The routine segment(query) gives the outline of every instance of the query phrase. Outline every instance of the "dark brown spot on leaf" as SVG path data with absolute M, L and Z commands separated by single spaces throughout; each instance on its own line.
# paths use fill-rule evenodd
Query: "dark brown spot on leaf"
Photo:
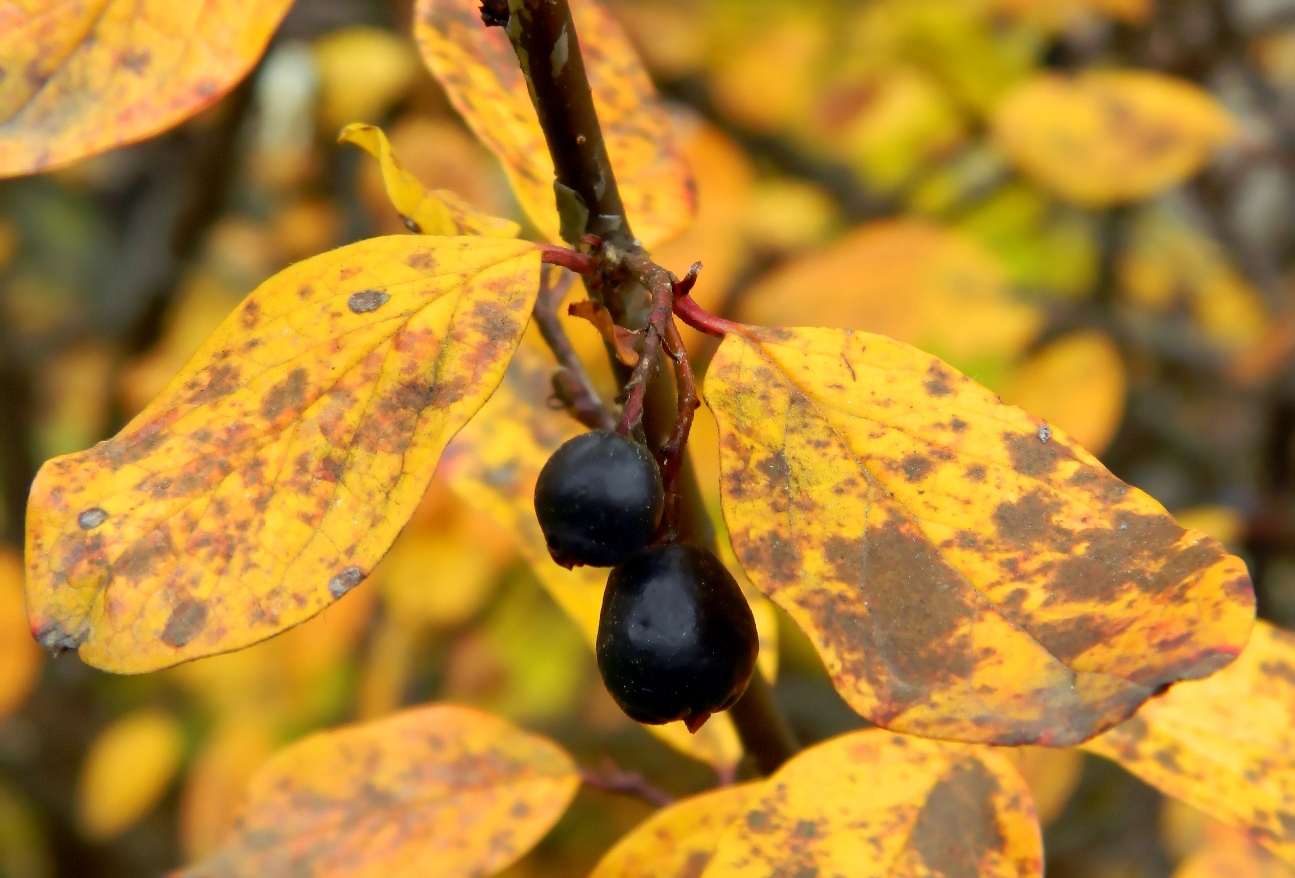
M 91 530 L 103 524 L 108 518 L 108 513 L 100 507 L 95 507 L 81 512 L 77 519 L 78 525 L 84 530 Z
M 906 481 L 910 483 L 918 481 L 929 475 L 934 468 L 930 459 L 918 454 L 910 454 L 901 460 L 901 465 Z
M 348 300 L 348 306 L 351 311 L 357 314 L 372 312 L 387 302 L 390 298 L 388 294 L 377 290 L 365 290 L 351 295 Z
M 284 381 L 267 392 L 261 405 L 261 414 L 268 421 L 274 422 L 286 411 L 297 411 L 304 401 L 309 377 L 307 370 L 303 367 L 298 367 L 292 371 Z
M 344 569 L 329 580 L 328 585 L 328 590 L 335 600 L 340 598 L 360 583 L 364 577 L 363 571 L 358 567 L 353 566 Z
M 179 648 L 190 642 L 205 627 L 208 615 L 208 608 L 206 603 L 186 597 L 174 606 L 160 637 L 163 642 L 175 648 Z
M 982 873 L 981 864 L 986 853 L 1003 850 L 1006 844 L 992 805 L 993 798 L 999 789 L 998 780 L 977 760 L 955 764 L 932 789 L 911 830 L 907 845 L 919 855 L 931 874 L 947 878 L 978 878 Z

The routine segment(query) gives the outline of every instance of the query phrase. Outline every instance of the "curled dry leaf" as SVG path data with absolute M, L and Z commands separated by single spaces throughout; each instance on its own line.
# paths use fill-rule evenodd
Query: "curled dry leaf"
M 1208 679 L 1176 685 L 1161 697 L 1149 701 L 1134 717 L 1084 745 L 1086 750 L 1111 759 L 1153 786 L 1238 829 L 1295 867 L 1295 680 L 1295 634 L 1258 621 L 1247 647 L 1233 664 Z
M 393 237 L 366 240 L 298 263 L 261 285 L 229 316 L 159 396 L 112 440 L 44 464 L 32 487 L 27 518 L 27 591 L 32 632 L 50 650 L 78 648 L 84 662 L 116 672 L 141 672 L 248 645 L 302 622 L 358 585 L 381 558 L 420 501 L 447 441 L 493 392 L 528 320 L 537 289 L 540 259 L 534 245 L 510 239 Z
M 214 103 L 251 69 L 291 4 L 291 0 L 217 0 L 205 3 L 177 3 L 166 0 L 100 0 L 94 3 L 6 3 L 0 10 L 0 55 L 6 75 L 0 76 L 0 177 L 45 171 L 160 133 Z
M 1042 846 L 1039 828 L 1026 784 L 1004 756 L 988 748 L 909 738 L 876 729 L 842 736 L 798 754 L 754 791 L 742 815 L 729 826 L 703 875 L 709 878 L 779 875 L 849 875 L 855 878 L 916 878 L 969 875 L 984 878 L 1035 878 L 1042 875 Z
M 327 878 L 361 876 L 453 878 L 494 874 L 527 852 L 561 816 L 579 786 L 579 772 L 569 756 L 549 740 L 526 733 L 489 714 L 458 706 L 434 705 L 405 712 L 380 721 L 313 735 L 279 753 L 254 777 L 231 838 L 211 858 L 180 873 L 178 878 L 235 878 L 288 875 Z
M 355 144 L 378 160 L 388 198 L 409 230 L 418 234 L 450 236 L 457 235 L 472 235 L 507 238 L 517 237 L 521 230 L 517 223 L 479 213 L 471 205 L 449 190 L 430 191 L 399 162 L 386 136 L 379 127 L 357 123 L 344 128 L 338 138 L 339 142 Z
M 624 837 L 599 861 L 589 878 L 658 878 L 663 875 L 681 878 L 700 876 L 710 860 L 722 836 L 732 822 L 742 816 L 751 797 L 760 787 L 755 783 L 721 788 L 683 800 L 657 812 Z
M 992 123 L 997 141 L 1019 167 L 1042 185 L 1073 202 L 1090 207 L 1102 207 L 1141 200 L 1176 185 L 1201 170 L 1217 148 L 1233 134 L 1233 122 L 1224 107 L 1206 91 L 1188 81 L 1146 70 L 1088 71 L 1075 76 L 1044 74 L 1018 87 L 1000 103 Z
M 568 314 L 591 323 L 605 340 L 613 347 L 619 360 L 626 366 L 633 367 L 638 363 L 639 355 L 634 345 L 639 341 L 639 333 L 615 324 L 609 311 L 604 307 L 588 299 L 582 299 L 568 305 Z
M 445 89 L 452 103 L 486 146 L 501 160 L 520 202 L 533 222 L 550 241 L 560 241 L 558 212 L 555 205 L 553 164 L 517 58 L 502 27 L 483 27 L 478 0 L 418 0 L 415 11 L 415 35 L 425 61 Z M 672 126 L 630 42 L 612 17 L 594 0 L 571 0 L 580 49 L 612 165 L 629 221 L 636 236 L 649 248 L 675 235 L 688 224 L 696 206 L 690 177 L 674 141 Z
M 450 483 L 459 495 L 517 536 L 519 550 L 556 602 L 575 621 L 592 649 L 595 642 L 607 570 L 587 567 L 564 569 L 552 561 L 534 512 L 534 486 L 540 470 L 555 448 L 584 429 L 564 412 L 547 409 L 542 403 L 551 393 L 550 376 L 557 364 L 536 346 L 521 345 L 497 393 L 450 446 L 445 464 Z M 713 717 L 696 735 L 689 734 L 682 722 L 645 728 L 674 748 L 725 773 L 735 767 L 743 752 L 730 718 L 721 713 Z M 761 649 L 773 649 L 772 632 L 761 630 Z M 757 618 L 776 625 L 770 614 L 756 613 Z
M 1204 533 L 1184 531 L 1152 498 L 1116 479 L 1067 435 L 997 397 L 928 354 L 884 336 L 820 329 L 745 329 L 726 337 L 708 371 L 704 393 L 719 423 L 722 502 L 734 549 L 750 578 L 789 613 L 815 642 L 842 697 L 859 713 L 885 728 L 928 736 L 988 743 L 1075 744 L 1121 721 L 1166 683 L 1209 675 L 1233 659 L 1250 633 L 1254 596 L 1244 564 Z

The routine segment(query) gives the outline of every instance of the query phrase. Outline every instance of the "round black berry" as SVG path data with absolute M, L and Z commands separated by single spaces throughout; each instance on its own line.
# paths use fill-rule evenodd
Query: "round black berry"
M 536 484 L 534 500 L 537 517 L 553 559 L 562 566 L 614 566 L 646 546 L 652 540 L 661 518 L 664 499 L 661 476 L 655 460 L 645 447 L 612 431 L 602 430 L 579 435 L 560 446 L 542 468 Z
M 752 612 L 735 579 L 712 552 L 690 544 L 667 544 L 646 549 L 612 570 L 604 593 L 596 645 L 598 664 L 607 689 L 626 714 L 640 723 L 659 724 L 682 719 L 695 731 L 712 713 L 730 708 L 747 688 L 758 656 L 758 637 Z

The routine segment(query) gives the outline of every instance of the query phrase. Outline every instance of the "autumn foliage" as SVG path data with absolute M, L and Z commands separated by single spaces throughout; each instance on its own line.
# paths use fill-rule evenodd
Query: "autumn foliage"
M 0 548 L 0 718 L 21 711 L 49 653 L 181 695 L 128 698 L 87 750 L 75 782 L 73 835 L 104 844 L 138 822 L 184 772 L 179 877 L 568 874 L 574 862 L 597 878 L 670 875 L 1042 876 L 1045 826 L 1070 806 L 1086 755 L 1110 761 L 1172 799 L 1161 828 L 1184 875 L 1295 875 L 1295 638 L 1256 597 L 1233 508 L 1199 505 L 1172 516 L 1153 470 L 1105 465 L 1133 392 L 1196 368 L 1221 399 L 1276 390 L 1295 348 L 1288 303 L 1256 288 L 1280 274 L 1198 202 L 1220 164 L 1254 149 L 1257 127 L 1193 61 L 1154 63 L 1171 15 L 1139 1 L 879 0 L 861 4 L 708 3 L 416 0 L 404 36 L 365 27 L 295 43 L 288 2 L 103 3 L 0 8 L 0 175 L 72 182 L 112 174 L 113 150 L 182 125 L 224 146 L 203 154 L 276 206 L 278 259 L 256 259 L 266 228 L 242 229 L 197 195 L 201 233 L 168 271 L 192 271 L 150 344 L 127 362 L 91 342 L 93 319 L 50 303 L 14 324 L 14 339 L 80 322 L 49 376 L 118 375 L 72 398 L 115 396 L 64 438 L 41 446 L 41 467 L 21 480 L 23 550 Z M 554 564 L 532 507 L 536 478 L 555 448 L 585 430 L 615 427 L 654 453 L 667 490 L 660 540 L 708 544 L 737 578 L 759 631 L 759 669 L 746 697 L 701 725 L 632 726 L 590 679 L 607 570 Z M 33 835 L 25 797 L 0 782 L 0 873 L 50 874 Z M 344 166 L 358 180 L 373 235 L 345 231 L 337 207 L 300 195 Z M 309 90 L 320 89 L 328 143 L 296 129 Z M 1214 12 L 1227 57 L 1241 40 L 1230 3 L 1198 4 Z M 596 813 L 584 796 L 649 801 L 653 811 Z M 607 758 L 609 729 L 629 736 L 627 770 Z M 587 93 L 597 120 L 571 109 Z

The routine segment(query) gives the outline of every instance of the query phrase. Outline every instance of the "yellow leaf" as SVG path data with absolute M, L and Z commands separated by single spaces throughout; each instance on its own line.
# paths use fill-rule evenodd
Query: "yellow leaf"
M 1295 867 L 1281 860 L 1241 834 L 1228 830 L 1212 831 L 1202 848 L 1191 855 L 1174 872 L 1172 878 L 1295 878 Z
M 1043 315 L 1036 306 L 1014 300 L 1001 265 L 971 239 L 933 224 L 912 219 L 869 223 L 851 231 L 828 248 L 789 261 L 754 285 L 739 301 L 738 316 L 746 322 L 765 325 L 814 325 L 865 330 L 903 340 L 968 369 L 996 360 L 1007 361 L 1023 350 L 1041 327 Z
M 729 824 L 743 815 L 750 797 L 760 788 L 759 783 L 721 788 L 686 799 L 657 812 L 624 837 L 599 861 L 589 878 L 658 878 L 662 876 L 698 876 L 704 870 Z
M 0 670 L 0 720 L 21 706 L 36 683 L 43 664 L 43 654 L 30 633 L 23 595 L 23 570 L 21 557 L 9 548 L 0 545 Z
M 1050 343 L 1019 366 L 1007 383 L 1002 395 L 1004 401 L 1021 407 L 1041 417 L 1053 427 L 1059 427 L 1093 455 L 1101 455 L 1116 434 L 1123 416 L 1127 387 L 1124 364 L 1118 348 L 1103 332 L 1084 331 L 1070 334 Z
M 320 113 L 324 125 L 333 130 L 350 122 L 376 122 L 407 92 L 420 71 L 418 56 L 408 39 L 381 28 L 362 26 L 352 26 L 329 32 L 314 42 L 313 48 L 320 91 Z
M 7 74 L 0 79 L 0 177 L 45 171 L 160 133 L 214 103 L 252 68 L 290 5 L 290 0 L 220 0 L 210 3 L 175 3 L 168 0 L 101 0 L 94 3 L 7 3 L 0 10 L 0 54 Z
M 1226 251 L 1214 240 L 1164 211 L 1155 210 L 1144 213 L 1135 225 L 1129 244 L 1122 251 L 1117 270 L 1123 294 L 1136 305 L 1149 310 L 1164 312 L 1183 305 L 1189 309 L 1204 336 L 1224 351 L 1240 353 L 1251 350 L 1267 328 L 1268 314 L 1259 294 L 1232 265 Z
M 415 35 L 424 59 L 447 92 L 455 108 L 503 164 L 519 200 L 533 222 L 549 240 L 559 241 L 559 224 L 553 188 L 554 169 L 518 60 L 503 28 L 482 26 L 478 0 L 418 0 L 415 10 Z M 670 121 L 657 99 L 650 80 L 621 28 L 595 0 L 571 0 L 579 44 L 611 163 L 634 234 L 649 248 L 672 237 L 689 223 L 695 207 L 692 183 L 675 146 Z
M 396 236 L 359 242 L 292 266 L 257 289 L 228 317 L 161 394 L 114 438 L 91 449 L 45 463 L 33 483 L 27 522 L 27 592 L 33 629 L 47 649 L 79 648 L 84 662 L 116 672 L 142 672 L 249 645 L 309 618 L 359 584 L 382 557 L 423 496 L 444 445 L 494 390 L 528 320 L 538 285 L 539 254 L 532 243 L 499 239 Z
M 1083 769 L 1084 755 L 1073 747 L 1064 749 L 1029 746 L 1002 748 L 1001 753 L 1009 759 L 1021 774 L 1029 787 L 1041 825 L 1047 826 L 1060 814 L 1078 786 Z
M 1095 13 L 1133 24 L 1142 23 L 1148 18 L 1153 8 L 1153 0 L 992 0 L 992 6 L 1007 14 L 1022 17 L 1039 24 L 1056 27 L 1065 24 L 1082 13 Z
M 924 878 L 928 876 L 974 875 L 983 878 L 1029 878 L 1042 875 L 1041 837 L 1027 786 L 1004 756 L 987 748 L 910 738 L 877 730 L 868 730 L 839 737 L 798 754 L 755 790 L 742 816 L 730 824 L 704 874 L 708 878 L 780 875 L 847 875 L 857 878 Z
M 78 778 L 76 805 L 77 821 L 82 833 L 91 839 L 107 839 L 127 829 L 152 809 L 169 787 L 179 767 L 182 754 L 183 738 L 179 722 L 169 714 L 155 710 L 144 710 L 123 717 L 104 729 L 90 746 Z
M 400 164 L 382 130 L 374 126 L 356 123 L 344 128 L 338 138 L 339 142 L 353 143 L 378 159 L 388 197 L 410 231 L 430 235 L 475 235 L 506 238 L 516 237 L 520 232 L 520 226 L 512 221 L 493 217 L 479 213 L 450 190 L 429 191 Z
M 574 620 L 592 649 L 595 642 L 607 571 L 585 566 L 567 570 L 552 561 L 533 509 L 534 484 L 543 465 L 561 443 L 583 431 L 579 424 L 565 414 L 547 409 L 542 403 L 551 392 L 550 375 L 554 367 L 552 359 L 526 344 L 519 348 L 498 392 L 457 438 L 447 453 L 446 468 L 452 488 L 466 501 L 494 519 L 499 526 L 517 535 L 518 549 L 559 606 Z M 682 722 L 646 728 L 676 749 L 726 772 L 734 768 L 743 753 L 730 719 L 721 713 L 713 717 L 696 735 L 689 734 Z
M 315 734 L 278 753 L 253 779 L 231 839 L 209 859 L 180 873 L 183 878 L 233 878 L 250 875 L 368 876 L 453 878 L 494 874 L 521 856 L 558 820 L 579 786 L 580 776 L 570 757 L 551 741 L 524 732 L 495 717 L 463 707 L 434 704 L 371 723 Z
M 186 860 L 200 859 L 213 852 L 233 828 L 235 815 L 245 788 L 257 769 L 272 756 L 275 742 L 266 717 L 249 711 L 228 717 L 218 725 L 203 744 L 185 778 L 178 813 L 178 829 L 179 841 Z
M 512 537 L 489 518 L 459 502 L 451 502 L 442 518 L 434 522 L 406 528 L 383 560 L 377 575 L 389 614 L 403 625 L 413 627 L 427 625 L 446 628 L 464 624 L 486 604 L 501 574 L 516 558 Z
M 1151 497 L 1119 481 L 1064 433 L 998 398 L 928 354 L 883 336 L 834 330 L 738 328 L 723 341 L 706 375 L 705 396 L 719 423 L 722 505 L 737 558 L 753 581 L 788 612 L 815 642 L 840 693 L 858 713 L 887 729 L 956 740 L 1061 745 L 1081 741 L 1124 719 L 1163 684 L 1208 675 L 1231 661 L 1247 638 L 1254 614 L 1254 594 L 1244 564 L 1203 533 L 1184 531 Z
M 803 113 L 803 109 L 814 97 L 815 63 L 828 47 L 829 33 L 820 11 L 807 4 L 794 4 L 779 8 L 766 6 L 760 15 L 758 27 L 743 33 L 722 51 L 718 52 L 709 79 L 709 93 L 723 117 L 751 130 L 772 133 L 791 127 Z
M 1084 745 L 1087 750 L 1115 761 L 1153 786 L 1238 829 L 1295 867 L 1295 724 L 1295 635 L 1261 621 L 1256 624 L 1249 644 L 1234 663 L 1208 679 L 1176 685 L 1161 697 L 1148 701 L 1134 717 Z
M 1175 517 L 1182 526 L 1205 532 L 1228 547 L 1239 547 L 1244 540 L 1248 526 L 1245 516 L 1238 510 L 1232 507 L 1220 505 L 1201 505 L 1174 512 Z
M 1124 70 L 1116 71 L 1089 71 L 1072 77 L 1044 74 L 1011 91 L 999 106 L 993 120 L 994 135 L 1001 146 L 1025 172 L 1058 195 L 1085 206 L 1100 207 L 1141 200 L 1176 185 L 1203 168 L 1217 147 L 1231 136 L 1234 124 L 1218 100 L 1188 81 L 1145 71 Z

